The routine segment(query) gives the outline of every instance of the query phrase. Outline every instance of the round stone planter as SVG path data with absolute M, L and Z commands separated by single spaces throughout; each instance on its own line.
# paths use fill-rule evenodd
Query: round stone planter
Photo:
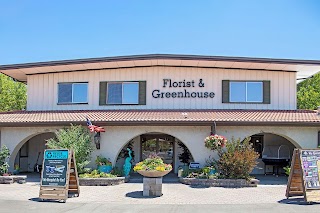
M 128 182 L 129 178 L 129 175 L 128 177 L 124 177 L 108 178 L 79 178 L 79 185 L 82 186 L 107 186 L 118 185 L 123 183 Z
M 155 178 L 158 177 L 162 177 L 169 173 L 172 170 L 160 171 L 153 170 L 149 171 L 139 170 L 140 171 L 136 171 L 140 174 L 145 177 Z

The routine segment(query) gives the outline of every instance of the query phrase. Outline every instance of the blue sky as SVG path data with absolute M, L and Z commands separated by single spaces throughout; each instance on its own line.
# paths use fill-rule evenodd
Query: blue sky
M 116 0 L 112 1 L 62 0 L 48 1 L 0 0 L 0 64 L 8 64 L 56 60 L 113 56 L 161 53 L 260 57 L 304 59 L 320 59 L 320 0 L 244 0 L 196 1 L 160 0 L 156 1 L 146 0 L 126 1 Z

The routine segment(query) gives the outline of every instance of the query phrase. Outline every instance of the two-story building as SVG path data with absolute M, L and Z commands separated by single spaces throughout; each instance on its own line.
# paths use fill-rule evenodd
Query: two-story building
M 225 57 L 182 55 L 155 55 L 143 55 L 43 62 L 0 66 L 1 72 L 27 84 L 27 109 L 23 111 L 0 113 L 0 144 L 5 145 L 10 149 L 11 155 L 9 163 L 11 168 L 18 163 L 23 171 L 33 171 L 34 164 L 41 163 L 46 140 L 54 136 L 55 131 L 72 123 L 86 125 L 86 118 L 90 119 L 93 124 L 103 126 L 107 131 L 101 134 L 100 149 L 96 149 L 92 157 L 94 162 L 95 157 L 100 154 L 111 159 L 113 165 L 123 166 L 118 156 L 121 150 L 130 144 L 135 154 L 134 160 L 137 162 L 145 158 L 152 152 L 157 152 L 168 163 L 172 163 L 175 171 L 181 163 L 178 158 L 182 151 L 181 146 L 186 146 L 192 154 L 192 160 L 203 165 L 213 152 L 204 147 L 204 138 L 214 132 L 229 139 L 233 137 L 243 139 L 250 136 L 254 147 L 260 154 L 259 164 L 253 173 L 262 173 L 271 171 L 272 167 L 264 167 L 265 163 L 271 161 L 279 162 L 290 159 L 294 147 L 303 148 L 317 148 L 319 143 L 320 119 L 316 111 L 306 110 L 297 110 L 296 87 L 297 79 L 313 75 L 320 70 L 320 61 L 258 58 Z

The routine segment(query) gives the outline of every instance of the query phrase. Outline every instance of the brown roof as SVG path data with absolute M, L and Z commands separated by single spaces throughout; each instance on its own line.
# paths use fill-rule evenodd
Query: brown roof
M 273 125 L 320 126 L 320 119 L 315 111 L 307 110 L 75 110 L 69 111 L 24 111 L 6 112 L 0 113 L 0 126 L 21 126 L 44 125 L 68 125 L 72 123 L 85 125 L 86 116 L 96 125 L 181 125 L 212 125 L 213 120 L 220 125 Z

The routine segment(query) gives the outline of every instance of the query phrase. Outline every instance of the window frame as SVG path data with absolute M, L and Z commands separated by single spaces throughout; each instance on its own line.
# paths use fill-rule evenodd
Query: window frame
M 122 105 L 120 106 L 127 105 L 140 105 L 139 100 L 140 90 L 139 86 L 140 88 L 140 82 L 138 81 L 108 81 L 106 87 L 106 104 L 104 105 Z M 123 103 L 123 96 L 124 98 L 123 94 L 124 90 L 123 89 L 123 85 L 127 83 L 133 83 L 137 84 L 138 88 L 137 99 L 137 103 Z M 121 83 L 121 94 L 122 96 L 121 103 L 108 103 L 108 99 L 109 89 L 108 85 L 111 84 L 118 84 Z
M 257 80 L 251 81 L 240 81 L 230 80 L 229 83 L 229 103 L 244 103 L 249 104 L 247 103 L 258 104 L 264 104 L 264 94 L 263 81 L 255 81 Z M 234 83 L 245 83 L 245 100 L 244 102 L 234 101 L 231 100 L 231 84 Z M 248 93 L 247 87 L 248 83 L 260 83 L 261 85 L 261 96 L 262 100 L 260 101 L 247 101 L 247 95 L 248 97 L 247 93 Z
M 82 104 L 88 104 L 89 94 L 88 92 L 89 88 L 89 82 L 58 82 L 57 99 L 57 105 L 65 105 Z M 86 84 L 87 86 L 86 98 L 86 102 L 74 102 L 74 85 L 77 84 Z M 61 85 L 62 84 L 69 84 L 73 85 L 70 87 L 72 88 L 71 91 L 71 102 L 59 102 L 59 85 Z

